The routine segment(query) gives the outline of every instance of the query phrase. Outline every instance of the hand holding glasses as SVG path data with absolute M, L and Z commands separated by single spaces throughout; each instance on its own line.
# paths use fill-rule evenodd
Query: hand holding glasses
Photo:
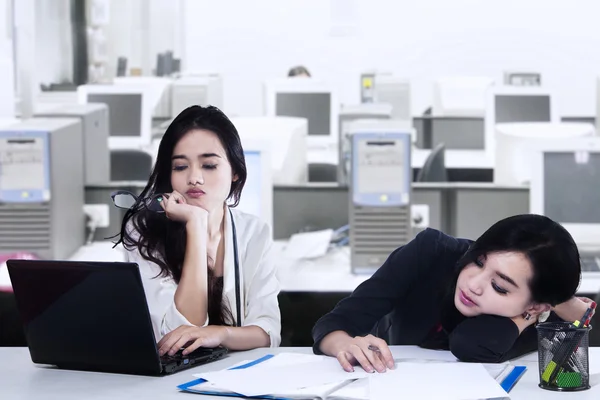
M 126 209 L 132 208 L 138 200 L 138 196 L 128 191 L 122 190 L 111 193 L 111 197 L 114 204 L 117 208 Z M 165 211 L 161 205 L 161 202 L 170 197 L 171 195 L 159 193 L 142 200 L 139 204 L 148 210 L 158 213 L 164 213 Z

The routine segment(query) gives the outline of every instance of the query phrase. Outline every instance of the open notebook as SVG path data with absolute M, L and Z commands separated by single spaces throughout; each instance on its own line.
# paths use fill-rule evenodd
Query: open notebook
M 293 399 L 366 400 L 377 397 L 377 390 L 371 390 L 371 385 L 376 385 L 380 392 L 390 393 L 399 390 L 398 381 L 403 388 L 409 389 L 403 382 L 413 382 L 423 377 L 422 372 L 417 371 L 420 367 L 433 367 L 438 369 L 440 374 L 448 374 L 450 381 L 452 376 L 471 375 L 477 383 L 475 393 L 480 394 L 479 398 L 499 398 L 507 396 L 507 392 L 522 373 L 514 374 L 517 370 L 509 363 L 489 365 L 448 362 L 437 360 L 398 360 L 396 369 L 382 374 L 369 374 L 357 367 L 355 373 L 347 373 L 340 368 L 335 358 L 292 353 L 282 353 L 275 356 L 269 355 L 253 361 L 245 361 L 227 370 L 202 373 L 195 375 L 198 379 L 179 386 L 180 390 L 196 394 L 249 397 L 264 399 Z M 438 385 L 442 397 L 448 398 L 449 391 L 464 389 L 450 382 L 446 385 Z M 433 363 L 433 365 L 425 366 L 424 363 Z

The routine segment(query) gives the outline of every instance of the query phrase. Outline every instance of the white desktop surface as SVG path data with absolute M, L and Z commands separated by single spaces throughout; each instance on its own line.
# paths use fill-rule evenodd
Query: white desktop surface
M 257 349 L 245 352 L 231 353 L 221 360 L 164 377 L 156 377 L 103 373 L 62 370 L 52 367 L 32 364 L 27 347 L 16 348 L 0 348 L 0 391 L 3 399 L 35 400 L 106 399 L 181 399 L 188 395 L 179 392 L 176 386 L 195 379 L 192 375 L 204 371 L 224 369 L 244 360 L 255 359 L 267 354 L 286 352 L 311 353 L 311 348 L 299 348 Z M 590 348 L 590 366 L 592 389 L 574 393 L 563 393 L 544 390 L 538 387 L 539 378 L 535 353 L 512 362 L 516 365 L 525 365 L 529 368 L 510 393 L 511 399 L 600 399 L 600 374 L 594 374 L 600 359 L 600 348 Z M 392 351 L 396 357 L 408 349 L 413 356 L 425 358 L 432 352 L 413 346 L 392 346 Z M 419 398 L 419 393 L 401 393 L 403 398 Z M 224 398 L 213 396 L 202 396 L 197 399 L 216 398 Z M 397 398 L 398 393 L 390 393 L 390 399 Z M 468 384 L 468 377 L 465 377 L 465 384 Z M 423 377 L 426 381 L 432 377 Z
M 291 292 L 351 292 L 361 283 L 369 278 L 369 274 L 356 275 L 351 273 L 350 262 L 350 251 L 349 247 L 336 248 L 328 252 L 325 256 L 312 260 L 292 260 L 285 257 L 284 253 L 285 241 L 276 241 L 274 245 L 277 253 L 279 254 L 278 277 L 280 281 L 282 291 Z M 94 242 L 90 245 L 81 247 L 71 258 L 72 260 L 91 261 L 124 261 L 125 257 L 121 245 L 113 249 L 111 242 L 103 241 Z M 593 273 L 588 275 L 584 274 L 578 293 L 600 293 L 600 273 Z
M 454 169 L 493 169 L 494 165 L 493 160 L 486 154 L 485 150 L 445 150 L 445 164 L 447 168 Z M 307 163 L 313 163 L 338 164 L 338 159 L 337 148 L 329 148 L 325 147 L 319 148 L 309 148 L 307 155 Z M 420 168 L 424 166 L 425 161 L 431 152 L 431 149 L 420 149 L 412 147 L 411 156 L 411 164 L 413 168 Z

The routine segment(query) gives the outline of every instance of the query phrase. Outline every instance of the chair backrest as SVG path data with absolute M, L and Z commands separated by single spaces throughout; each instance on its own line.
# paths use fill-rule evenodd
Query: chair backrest
M 111 181 L 147 181 L 152 171 L 152 156 L 148 153 L 141 150 L 128 149 L 110 150 L 111 164 Z
M 431 152 L 417 176 L 416 182 L 447 182 L 448 180 L 447 170 L 445 166 L 445 143 L 439 143 Z
M 308 182 L 337 182 L 337 165 L 325 163 L 310 163 L 308 166 Z

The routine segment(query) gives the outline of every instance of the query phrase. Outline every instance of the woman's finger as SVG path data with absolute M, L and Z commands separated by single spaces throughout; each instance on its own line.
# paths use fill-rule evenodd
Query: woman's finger
M 348 350 L 351 356 L 355 358 L 365 371 L 370 373 L 374 371 L 373 366 L 361 348 L 357 345 L 351 345 Z
M 338 361 L 342 367 L 346 372 L 354 372 L 354 369 L 348 355 L 345 351 L 342 351 L 338 353 L 336 357 Z
M 186 332 L 175 342 L 169 350 L 169 355 L 173 355 L 182 349 L 185 345 L 185 344 L 189 342 L 192 338 L 189 332 Z
M 173 331 L 168 337 L 166 336 L 162 339 L 167 339 L 162 342 L 162 344 L 159 348 L 159 355 L 164 355 L 168 353 L 169 351 L 173 346 L 181 337 L 181 331 Z
M 192 352 L 199 348 L 202 345 L 204 338 L 200 337 L 201 338 L 198 338 L 192 343 L 184 349 L 182 353 L 183 355 L 187 355 Z
M 393 355 L 387 344 L 383 339 L 373 337 L 369 338 L 369 342 L 370 346 L 374 346 L 376 352 L 384 364 L 390 369 L 395 369 L 395 363 Z
M 383 363 L 381 357 L 380 359 L 380 354 L 379 350 L 375 347 L 371 347 L 368 342 L 362 341 L 360 346 L 363 352 L 369 361 L 376 371 L 382 373 L 386 371 L 387 369 Z

